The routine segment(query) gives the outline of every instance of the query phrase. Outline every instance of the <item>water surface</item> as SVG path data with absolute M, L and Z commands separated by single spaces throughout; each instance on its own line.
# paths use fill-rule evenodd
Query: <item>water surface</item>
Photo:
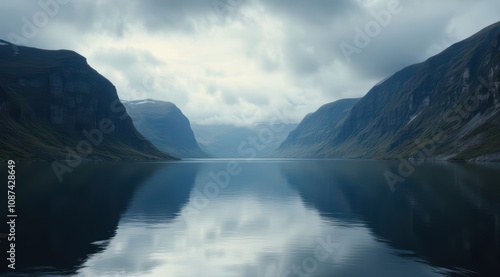
M 242 276 L 256 277 L 311 276 L 500 276 L 500 166 L 444 163 L 427 163 L 418 167 L 404 182 L 391 186 L 386 179 L 387 172 L 397 173 L 399 162 L 330 160 L 284 161 L 199 161 L 194 160 L 174 163 L 101 163 L 80 165 L 59 184 L 48 164 L 21 165 L 18 170 L 19 223 L 18 227 L 18 272 L 25 272 L 27 276 L 201 276 L 209 277 Z

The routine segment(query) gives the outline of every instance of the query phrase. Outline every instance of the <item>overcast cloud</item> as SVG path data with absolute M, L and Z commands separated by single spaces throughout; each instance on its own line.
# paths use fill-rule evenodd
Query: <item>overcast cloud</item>
M 134 0 L 111 1 L 77 0 L 0 1 L 0 38 L 25 45 L 49 49 L 72 49 L 87 57 L 89 64 L 113 82 L 121 99 L 132 100 L 150 98 L 171 101 L 180 107 L 192 122 L 202 124 L 228 123 L 240 125 L 266 121 L 279 111 L 286 111 L 287 119 L 297 122 L 323 104 L 342 98 L 363 96 L 376 83 L 406 66 L 424 60 L 487 26 L 500 20 L 500 0 L 467 1 L 463 0 L 403 0 L 399 1 L 361 0 L 303 0 Z M 372 32 L 362 46 L 356 43 L 356 28 L 363 30 L 368 26 Z M 373 26 L 374 14 L 388 14 L 385 24 Z M 26 24 L 34 24 L 35 29 L 26 37 Z M 355 52 L 346 52 L 345 44 L 352 46 Z

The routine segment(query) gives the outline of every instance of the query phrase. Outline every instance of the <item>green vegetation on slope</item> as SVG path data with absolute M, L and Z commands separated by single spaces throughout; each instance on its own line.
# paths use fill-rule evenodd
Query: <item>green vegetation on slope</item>
M 159 151 L 136 130 L 117 96 L 116 90 L 112 84 L 88 65 L 83 57 L 74 52 L 65 50 L 51 51 L 11 45 L 5 42 L 0 45 L 0 129 L 0 159 L 41 159 L 46 160 L 67 159 L 72 150 L 84 159 L 171 159 L 172 157 Z M 85 131 L 93 133 L 95 141 L 85 135 Z M 103 125 L 108 132 L 103 133 Z

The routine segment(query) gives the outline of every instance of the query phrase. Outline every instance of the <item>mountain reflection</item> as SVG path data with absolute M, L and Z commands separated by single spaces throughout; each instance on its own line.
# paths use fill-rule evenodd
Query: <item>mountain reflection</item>
M 26 276 L 184 276 L 241 276 L 245 277 L 324 276 L 466 276 L 475 275 L 496 276 L 499 271 L 500 235 L 499 221 L 500 191 L 495 181 L 500 176 L 498 167 L 443 163 L 423 164 L 403 183 L 391 188 L 383 177 L 386 171 L 398 172 L 398 162 L 370 161 L 273 161 L 239 162 L 240 173 L 230 175 L 226 185 L 207 191 L 207 185 L 216 183 L 213 176 L 223 176 L 229 161 L 187 161 L 174 163 L 145 163 L 85 164 L 75 170 L 62 185 L 57 182 L 48 165 L 40 164 L 25 165 L 19 168 L 19 212 L 18 241 L 19 265 Z M 204 195 L 212 190 L 213 196 Z
M 196 191 L 203 191 L 204 186 L 211 181 L 209 172 L 219 172 L 225 168 L 226 162 L 184 163 L 171 165 L 169 173 L 156 175 L 136 193 L 131 205 L 121 218 L 117 232 L 104 251 L 95 255 L 84 264 L 77 276 L 107 276 L 119 273 L 126 276 L 296 276 L 296 272 L 309 274 L 313 276 L 368 276 L 378 275 L 393 276 L 404 274 L 408 276 L 439 276 L 452 271 L 428 263 L 411 249 L 397 248 L 390 237 L 373 236 L 372 220 L 379 217 L 366 217 L 358 207 L 363 205 L 361 196 L 389 201 L 395 197 L 387 186 L 372 178 L 373 187 L 359 179 L 349 180 L 349 169 L 354 173 L 362 167 L 379 175 L 388 166 L 375 163 L 368 165 L 357 165 L 350 169 L 338 165 L 338 173 L 329 162 L 269 162 L 241 163 L 242 173 L 232 177 L 230 183 L 195 216 L 187 213 L 193 202 L 197 201 Z M 197 167 L 193 185 L 187 202 L 173 217 L 167 201 L 154 201 L 177 193 L 179 189 L 169 174 L 182 171 L 189 167 Z M 367 202 L 367 210 L 371 209 L 374 214 L 383 213 Z M 404 214 L 400 211 L 386 211 L 392 219 L 389 213 Z M 395 207 L 390 203 L 386 204 L 381 203 L 382 207 Z M 313 260 L 320 256 L 325 257 L 323 261 Z
M 306 163 L 293 163 L 282 165 L 283 171 L 291 185 L 297 188 L 305 202 L 319 209 L 320 213 L 334 219 L 362 220 L 378 239 L 387 243 L 396 249 L 407 250 L 405 256 L 413 256 L 435 266 L 443 267 L 465 273 L 475 272 L 485 276 L 493 276 L 500 272 L 500 187 L 498 187 L 499 167 L 446 163 L 438 163 L 426 164 L 417 169 L 405 182 L 396 186 L 393 192 L 386 181 L 384 175 L 387 170 L 398 173 L 398 162 L 366 161 L 326 161 Z
M 34 276 L 36 271 L 38 277 L 43 273 L 74 274 L 89 255 L 102 251 L 107 242 L 115 233 L 120 216 L 126 208 L 133 195 L 134 190 L 161 166 L 153 164 L 125 163 L 93 163 L 83 164 L 75 168 L 73 172 L 65 175 L 65 179 L 60 184 L 50 165 L 45 163 L 30 163 L 17 165 L 16 207 L 18 216 L 16 230 L 16 272 L 20 274 L 24 272 L 28 276 Z

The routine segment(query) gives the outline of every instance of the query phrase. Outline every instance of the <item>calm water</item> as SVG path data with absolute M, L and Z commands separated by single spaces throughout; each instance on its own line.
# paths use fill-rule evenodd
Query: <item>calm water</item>
M 500 276 L 500 166 L 432 163 L 422 165 L 404 182 L 391 187 L 384 176 L 387 171 L 398 173 L 398 162 L 366 161 L 264 161 L 231 163 L 220 161 L 187 161 L 176 163 L 102 163 L 80 165 L 59 184 L 48 164 L 19 165 L 17 171 L 18 222 L 17 226 L 17 274 L 24 272 L 28 276 L 201 276 L 206 277 L 245 276 L 254 277 L 315 276 Z

